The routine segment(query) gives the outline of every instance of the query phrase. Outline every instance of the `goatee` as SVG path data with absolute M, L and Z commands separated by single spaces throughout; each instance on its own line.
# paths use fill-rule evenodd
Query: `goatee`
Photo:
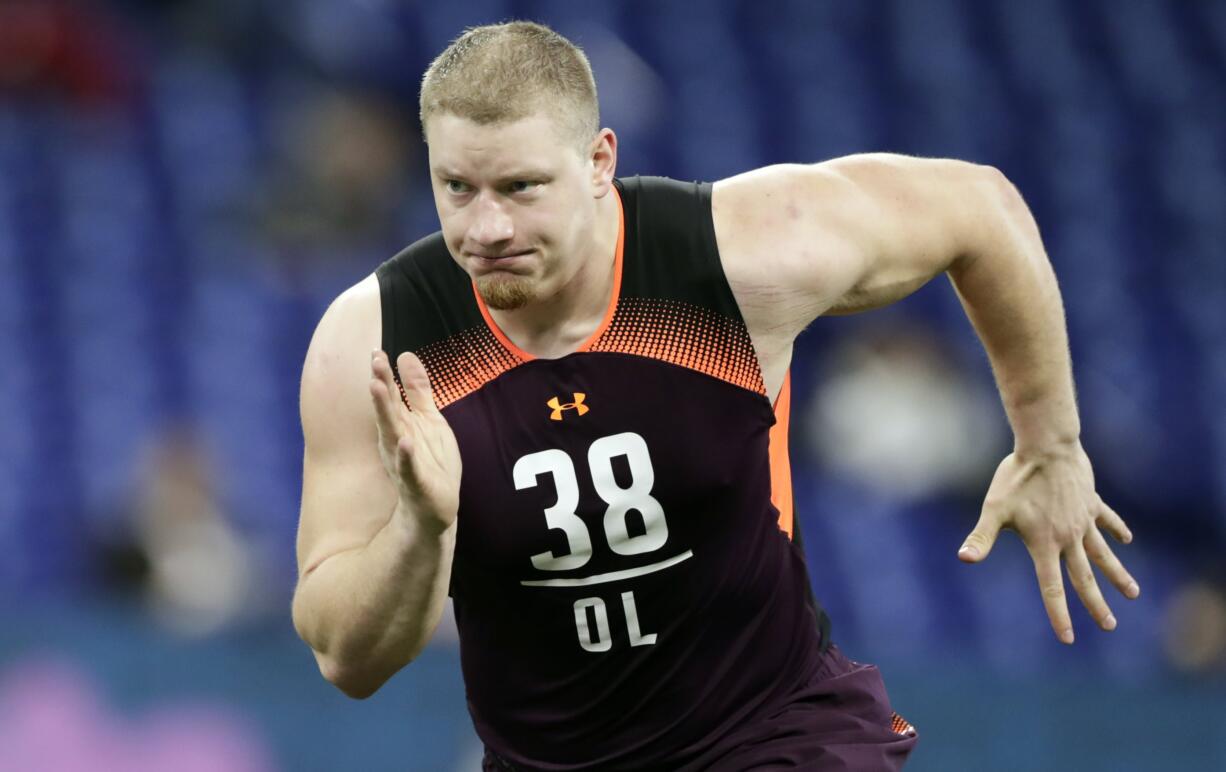
M 524 306 L 534 298 L 535 294 L 532 281 L 523 277 L 488 275 L 476 279 L 477 290 L 482 299 L 488 307 L 502 311 L 515 310 Z

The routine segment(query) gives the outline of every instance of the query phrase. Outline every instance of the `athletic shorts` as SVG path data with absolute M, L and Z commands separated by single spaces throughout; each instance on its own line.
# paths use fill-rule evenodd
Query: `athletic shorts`
M 891 708 L 880 673 L 875 666 L 853 662 L 832 645 L 811 680 L 797 689 L 782 709 L 732 733 L 713 750 L 669 772 L 765 772 L 769 770 L 810 770 L 814 772 L 890 772 L 901 769 L 917 741 L 917 731 Z M 511 764 L 487 749 L 482 772 L 531 772 Z M 646 769 L 632 764 L 625 769 Z

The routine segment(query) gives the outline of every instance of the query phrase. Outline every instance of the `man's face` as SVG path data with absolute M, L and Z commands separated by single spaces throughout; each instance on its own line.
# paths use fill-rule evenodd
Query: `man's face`
M 433 192 L 445 240 L 452 257 L 472 277 L 482 298 L 492 308 L 509 311 L 555 293 L 574 276 L 587 252 L 594 233 L 597 184 L 592 161 L 555 127 L 555 122 L 540 113 L 511 123 L 484 125 L 450 114 L 435 115 L 428 120 L 429 156 Z

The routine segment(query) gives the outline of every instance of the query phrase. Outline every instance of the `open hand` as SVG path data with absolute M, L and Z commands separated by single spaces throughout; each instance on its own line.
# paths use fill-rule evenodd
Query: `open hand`
M 1056 454 L 1029 457 L 1010 454 L 1001 462 L 990 485 L 978 523 L 957 554 L 965 562 L 976 563 L 987 557 L 1002 527 L 1017 531 L 1033 559 L 1043 601 L 1053 629 L 1061 642 L 1072 643 L 1074 639 L 1060 563 L 1062 556 L 1071 582 L 1081 600 L 1103 630 L 1113 630 L 1118 624 L 1102 595 L 1090 564 L 1091 560 L 1123 595 L 1130 599 L 1138 597 L 1141 589 L 1111 550 L 1100 529 L 1105 529 L 1118 541 L 1127 545 L 1133 537 L 1123 520 L 1096 493 L 1091 464 L 1079 442 Z
M 396 486 L 401 499 L 422 522 L 433 524 L 441 531 L 453 523 L 458 509 L 461 472 L 461 458 L 454 434 L 435 404 L 427 372 L 418 358 L 408 351 L 399 355 L 397 369 L 403 389 L 403 400 L 386 355 L 383 351 L 372 352 L 370 391 L 374 405 L 379 438 L 379 452 L 389 477 Z

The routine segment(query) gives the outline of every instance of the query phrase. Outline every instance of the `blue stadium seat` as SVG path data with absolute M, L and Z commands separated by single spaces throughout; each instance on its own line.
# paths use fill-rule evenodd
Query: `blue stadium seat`
M 473 2 L 454 3 L 423 2 L 418 5 L 419 17 L 423 32 L 423 41 L 431 57 L 440 53 L 465 29 L 472 26 L 500 22 L 513 18 L 512 8 L 508 0 L 474 0 Z
M 247 108 L 241 81 L 228 63 L 208 56 L 181 56 L 164 63 L 156 74 L 152 94 L 158 137 L 178 206 L 189 216 L 210 212 L 236 201 L 255 171 L 256 155 L 252 117 Z

